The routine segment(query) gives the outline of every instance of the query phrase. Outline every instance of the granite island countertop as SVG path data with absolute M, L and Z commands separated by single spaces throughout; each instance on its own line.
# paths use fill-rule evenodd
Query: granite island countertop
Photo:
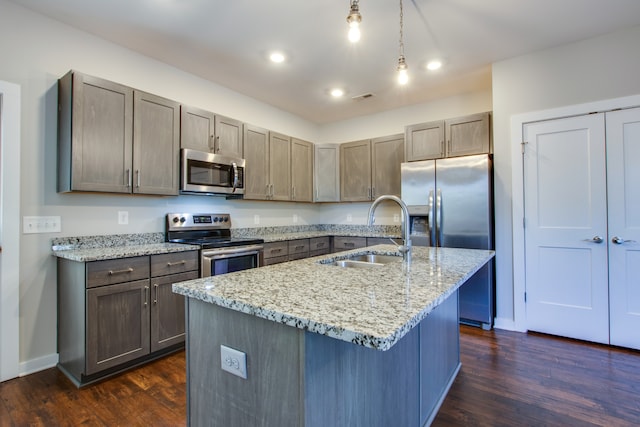
M 343 268 L 318 262 L 344 259 L 356 254 L 398 254 L 395 245 L 379 245 L 370 247 L 311 258 L 173 284 L 174 292 L 209 303 L 352 343 L 380 350 L 387 350 L 452 294 L 472 275 L 494 256 L 494 251 L 446 248 L 414 247 L 411 265 L 407 268 L 400 259 L 379 267 L 365 268 Z

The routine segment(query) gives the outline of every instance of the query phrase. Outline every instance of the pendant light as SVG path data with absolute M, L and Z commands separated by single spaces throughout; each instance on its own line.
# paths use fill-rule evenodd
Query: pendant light
M 349 25 L 348 38 L 352 43 L 358 42 L 361 36 L 360 27 L 360 23 L 362 18 L 359 12 L 359 8 L 358 4 L 359 0 L 352 0 L 350 6 L 350 12 L 347 17 L 347 21 Z
M 400 15 L 399 48 L 399 55 L 397 69 L 397 79 L 399 84 L 403 85 L 407 84 L 409 79 L 408 70 L 404 55 L 403 32 L 403 2 L 404 1 L 400 0 Z

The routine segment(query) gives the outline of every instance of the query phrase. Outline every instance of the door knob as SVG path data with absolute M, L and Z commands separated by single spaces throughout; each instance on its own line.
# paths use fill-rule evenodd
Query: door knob
M 616 236 L 615 236 L 610 240 L 615 244 L 620 245 L 624 243 L 635 243 L 635 241 L 633 240 L 626 240 L 620 237 Z
M 600 244 L 605 240 L 601 237 L 599 236 L 595 236 L 591 239 L 586 241 L 588 241 L 594 243 Z

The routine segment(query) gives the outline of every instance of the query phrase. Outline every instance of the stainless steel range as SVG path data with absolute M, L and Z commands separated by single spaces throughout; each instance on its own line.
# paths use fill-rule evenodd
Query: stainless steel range
M 200 246 L 200 265 L 201 277 L 213 276 L 263 266 L 263 240 L 254 238 L 231 238 L 231 220 L 229 214 L 201 213 L 197 214 L 185 213 L 172 213 L 166 216 L 166 242 L 191 244 Z

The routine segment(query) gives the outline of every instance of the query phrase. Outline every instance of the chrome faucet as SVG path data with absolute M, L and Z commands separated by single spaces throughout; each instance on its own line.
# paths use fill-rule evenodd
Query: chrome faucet
M 370 208 L 368 214 L 368 225 L 372 226 L 375 220 L 374 213 L 377 206 L 384 200 L 390 200 L 396 202 L 401 208 L 403 215 L 402 229 L 404 244 L 402 245 L 398 245 L 398 250 L 402 254 L 404 262 L 410 262 L 411 256 L 411 245 L 409 221 L 409 212 L 405 203 L 399 198 L 393 195 L 382 195 L 375 199 Z

